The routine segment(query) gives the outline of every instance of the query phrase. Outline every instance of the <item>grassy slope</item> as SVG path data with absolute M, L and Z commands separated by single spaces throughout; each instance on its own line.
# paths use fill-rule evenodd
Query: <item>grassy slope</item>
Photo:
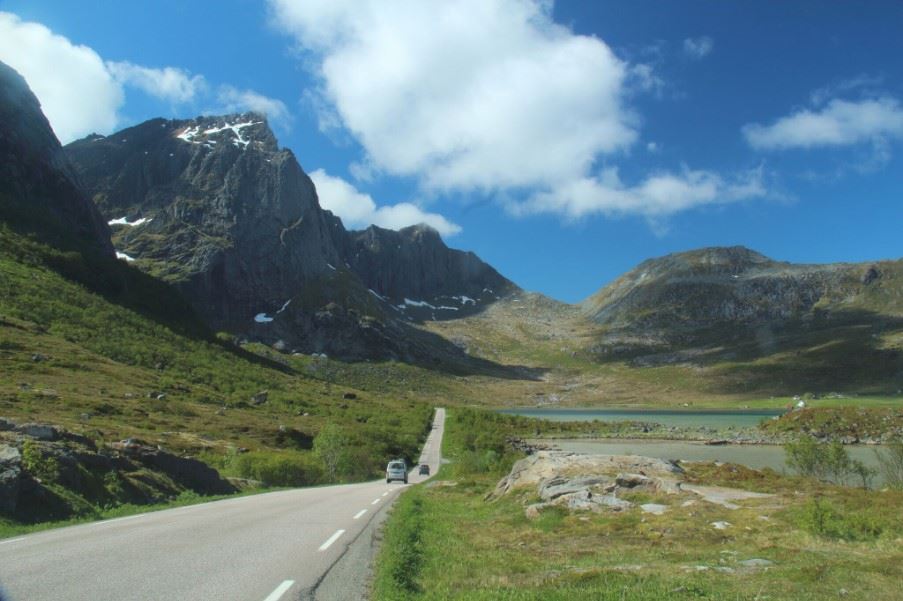
M 447 423 L 444 453 L 454 462 L 444 467 L 432 486 L 416 486 L 402 497 L 389 520 L 376 571 L 374 597 L 377 601 L 414 600 L 640 600 L 686 599 L 775 600 L 867 599 L 871 601 L 899 599 L 899 583 L 903 575 L 903 492 L 876 492 L 822 485 L 814 481 L 756 472 L 733 466 L 696 465 L 690 469 L 689 476 L 703 482 L 778 494 L 776 502 L 744 502 L 745 508 L 733 511 L 701 502 L 684 508 L 666 496 L 636 496 L 634 502 L 659 502 L 673 505 L 664 516 L 652 516 L 634 509 L 618 513 L 586 514 L 546 510 L 535 522 L 525 519 L 523 508 L 535 494 L 527 491 L 492 502 L 483 500 L 514 457 L 492 457 L 493 442 L 518 428 L 496 421 L 485 427 L 452 409 Z M 752 557 L 775 562 L 766 570 L 744 570 L 738 562 Z M 727 519 L 734 527 L 716 531 L 709 523 Z
M 150 305 L 142 292 L 157 285 L 136 271 L 118 262 L 111 267 L 79 255 L 54 250 L 0 227 L 0 415 L 16 420 L 53 423 L 102 443 L 133 436 L 175 452 L 198 456 L 228 474 L 255 477 L 254 460 L 263 463 L 276 459 L 312 466 L 302 479 L 313 482 L 325 479 L 311 450 L 314 437 L 328 422 L 338 425 L 344 433 L 347 455 L 340 477 L 345 480 L 376 476 L 390 456 L 416 457 L 433 409 L 419 397 L 391 386 L 366 386 L 378 376 L 396 382 L 405 367 L 359 365 L 353 382 L 337 377 L 338 370 L 307 357 L 268 357 L 218 341 L 193 323 L 190 316 L 174 314 L 173 309 L 187 310 L 179 302 L 163 308 Z M 252 395 L 268 390 L 267 402 L 258 406 L 250 402 Z M 235 451 L 242 446 L 251 451 L 237 460 Z M 356 399 L 342 399 L 345 392 L 355 393 Z

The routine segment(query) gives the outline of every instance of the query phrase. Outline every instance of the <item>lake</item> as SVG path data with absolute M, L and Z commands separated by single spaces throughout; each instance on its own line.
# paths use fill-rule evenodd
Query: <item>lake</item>
M 634 421 L 660 423 L 664 426 L 695 427 L 702 426 L 719 429 L 731 427 L 756 427 L 763 421 L 783 414 L 784 410 L 707 410 L 703 411 L 681 410 L 595 409 L 519 408 L 499 410 L 502 413 L 558 421 Z
M 620 439 L 614 440 L 544 440 L 540 443 L 554 445 L 564 451 L 586 454 L 628 454 L 688 461 L 716 461 L 739 464 L 755 469 L 770 468 L 778 472 L 786 472 L 785 455 L 783 448 L 777 445 L 707 445 L 700 443 L 685 441 L 635 440 Z M 861 461 L 870 467 L 877 468 L 878 464 L 874 451 L 881 446 L 851 445 L 846 447 L 851 457 Z M 878 474 L 872 484 L 881 486 L 882 480 Z

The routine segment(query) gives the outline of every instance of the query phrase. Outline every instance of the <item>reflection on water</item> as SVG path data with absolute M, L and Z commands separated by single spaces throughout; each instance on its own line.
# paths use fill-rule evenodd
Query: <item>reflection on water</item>
M 770 468 L 778 472 L 786 472 L 785 455 L 782 446 L 772 445 L 712 445 L 683 441 L 629 440 L 543 440 L 542 444 L 551 444 L 565 451 L 587 454 L 629 454 L 676 460 L 693 461 L 717 461 L 740 464 L 755 469 Z M 875 451 L 881 446 L 854 445 L 846 447 L 853 459 L 860 460 L 868 466 L 874 468 L 878 467 Z M 882 482 L 879 474 L 872 483 L 879 486 Z
M 678 410 L 647 410 L 587 409 L 567 409 L 520 408 L 500 410 L 501 413 L 511 414 L 556 421 L 590 421 L 594 420 L 613 421 L 634 421 L 659 423 L 665 426 L 722 428 L 735 427 L 757 427 L 762 421 L 784 414 L 783 410 L 728 410 L 720 411 L 714 410 L 700 411 Z

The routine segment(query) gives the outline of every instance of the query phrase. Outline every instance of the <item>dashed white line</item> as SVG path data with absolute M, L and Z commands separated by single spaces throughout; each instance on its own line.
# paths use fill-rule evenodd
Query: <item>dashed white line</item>
M 294 580 L 285 580 L 272 592 L 270 594 L 264 601 L 278 601 L 283 595 L 286 591 L 294 585 Z
M 339 538 L 345 533 L 345 529 L 340 529 L 335 532 L 332 536 L 319 547 L 318 551 L 322 552 L 326 550 Z
M 355 520 L 356 520 L 362 517 L 367 511 L 368 510 L 364 509 L 360 511 L 352 518 Z
M 371 502 L 371 505 L 374 505 L 378 503 L 381 499 L 379 497 Z
M 5 540 L 0 541 L 0 545 L 2 545 L 17 542 L 23 540 L 24 540 L 25 537 L 21 537 L 17 538 Z
M 387 491 L 383 493 L 382 496 L 383 497 L 387 496 L 388 495 L 388 491 Z

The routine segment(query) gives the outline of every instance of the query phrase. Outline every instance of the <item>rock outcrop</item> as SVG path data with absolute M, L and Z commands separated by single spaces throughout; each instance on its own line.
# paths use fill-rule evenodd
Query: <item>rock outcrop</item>
M 231 493 L 237 490 L 215 470 L 202 462 L 192 458 L 178 456 L 159 448 L 130 441 L 100 447 L 90 439 L 47 424 L 18 424 L 0 418 L 0 514 L 25 522 L 66 518 L 84 512 L 87 508 L 111 504 L 160 502 L 186 491 L 192 491 L 203 495 Z
M 535 490 L 541 501 L 525 506 L 525 515 L 531 519 L 537 518 L 542 510 L 551 507 L 597 512 L 630 510 L 635 504 L 621 496 L 625 493 L 639 492 L 671 498 L 693 497 L 682 502 L 684 507 L 694 504 L 696 498 L 731 510 L 740 508 L 739 501 L 769 499 L 775 495 L 728 488 L 684 483 L 682 479 L 684 471 L 677 462 L 633 455 L 587 455 L 557 451 L 539 451 L 517 462 L 487 498 L 494 499 L 516 491 Z M 671 506 L 661 503 L 643 503 L 639 508 L 642 512 L 654 515 L 663 515 Z
M 113 250 L 110 240 L 110 230 L 97 209 L 79 186 L 76 175 L 41 109 L 39 102 L 20 74 L 0 61 L 0 218 L 21 231 L 37 235 L 48 243 L 70 250 L 86 250 L 112 256 Z

